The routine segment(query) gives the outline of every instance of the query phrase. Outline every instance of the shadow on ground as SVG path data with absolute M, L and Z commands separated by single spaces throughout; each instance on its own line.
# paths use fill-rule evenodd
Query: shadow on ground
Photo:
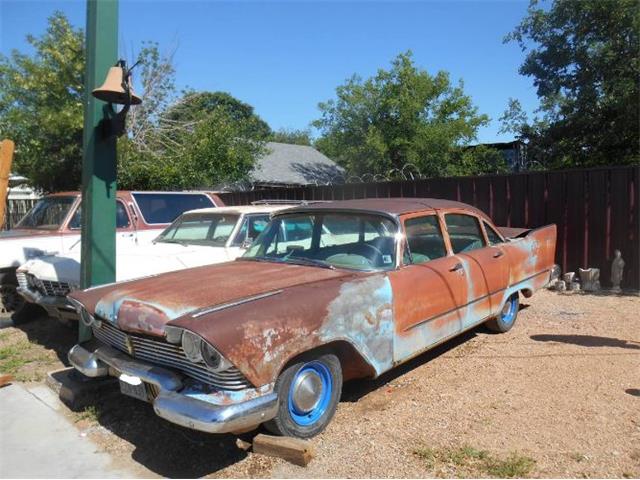
M 103 427 L 134 446 L 131 459 L 153 472 L 164 477 L 195 478 L 212 474 L 245 458 L 247 454 L 238 448 L 235 443 L 237 436 L 231 435 L 216 435 L 199 432 L 174 425 L 156 416 L 150 404 L 121 395 L 117 386 L 95 400 L 95 405 L 97 420 Z
M 63 324 L 57 320 L 46 316 L 39 316 L 28 321 L 13 322 L 11 326 L 21 330 L 27 335 L 29 342 L 38 344 L 49 350 L 53 350 L 64 365 L 68 366 L 67 352 L 77 343 L 78 337 L 78 332 L 77 325 L 69 326 Z
M 535 341 L 546 342 L 555 342 L 571 344 L 587 347 L 614 347 L 628 349 L 636 349 L 640 350 L 640 343 L 626 340 L 608 337 L 585 335 L 567 335 L 545 334 L 538 335 L 531 335 L 530 338 Z
M 626 389 L 625 392 L 630 395 L 638 397 L 640 397 L 640 389 Z

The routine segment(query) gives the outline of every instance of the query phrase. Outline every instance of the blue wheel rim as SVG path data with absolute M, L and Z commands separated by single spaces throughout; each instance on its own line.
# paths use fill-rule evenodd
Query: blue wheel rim
M 506 304 L 508 307 L 506 313 L 503 309 L 502 316 L 502 321 L 506 324 L 510 324 L 514 321 L 517 312 L 518 304 L 518 299 L 516 295 L 514 295 L 508 299 Z
M 292 381 L 288 396 L 288 411 L 291 418 L 295 423 L 301 426 L 311 426 L 322 417 L 329 407 L 331 401 L 333 384 L 332 375 L 329 369 L 322 363 L 314 361 L 306 364 L 297 372 Z M 315 374 L 320 378 L 321 384 L 321 391 L 320 396 L 314 407 L 308 411 L 303 411 L 298 408 L 294 401 L 294 387 L 298 378 L 310 372 Z

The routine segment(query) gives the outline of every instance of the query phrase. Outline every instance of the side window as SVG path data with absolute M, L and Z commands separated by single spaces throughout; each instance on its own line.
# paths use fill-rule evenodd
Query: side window
M 130 226 L 130 222 L 128 214 L 126 208 L 122 202 L 118 201 L 116 203 L 116 228 L 120 229 L 123 228 L 127 228 Z M 79 205 L 69 223 L 68 229 L 81 229 L 82 206 Z
M 116 228 L 127 228 L 130 226 L 130 222 L 128 214 L 126 208 L 122 202 L 117 201 L 116 206 Z
M 439 224 L 438 219 L 436 215 L 428 215 L 428 216 L 412 218 L 405 221 L 405 229 L 407 241 L 411 255 L 412 263 L 417 264 L 425 262 L 446 256 L 446 250 L 442 233 Z M 405 256 L 404 260 L 406 264 L 409 259 Z
M 504 243 L 504 241 L 500 236 L 487 222 L 483 222 L 484 227 L 487 234 L 487 237 L 490 245 L 494 245 L 502 243 Z
M 484 247 L 484 240 L 481 232 L 479 223 L 476 217 L 464 214 L 445 214 L 445 221 L 452 247 L 454 253 L 462 253 L 477 249 Z
M 232 245 L 237 246 L 242 245 L 245 241 L 252 242 L 266 227 L 269 222 L 269 215 L 247 215 L 245 218 L 239 231 L 236 236 Z

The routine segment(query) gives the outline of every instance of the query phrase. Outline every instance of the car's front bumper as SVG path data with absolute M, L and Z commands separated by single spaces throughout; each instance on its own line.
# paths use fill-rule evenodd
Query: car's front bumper
M 272 392 L 244 400 L 220 404 L 212 403 L 183 393 L 183 376 L 173 371 L 134 359 L 110 347 L 101 345 L 96 348 L 85 348 L 85 345 L 75 345 L 69 352 L 68 357 L 71 364 L 79 371 L 88 377 L 117 376 L 124 374 L 139 378 L 144 382 L 155 386 L 158 393 L 152 400 L 154 410 L 157 415 L 171 422 L 185 427 L 210 433 L 223 433 L 247 430 L 275 417 L 278 410 L 278 398 L 276 393 Z
M 28 302 L 36 304 L 45 309 L 48 315 L 63 322 L 74 321 L 78 321 L 79 317 L 75 309 L 66 297 L 44 295 L 37 291 L 31 288 L 27 288 L 20 286 L 17 289 L 18 293 Z

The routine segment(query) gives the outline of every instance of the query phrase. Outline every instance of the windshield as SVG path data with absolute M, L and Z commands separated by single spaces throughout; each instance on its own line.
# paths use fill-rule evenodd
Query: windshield
M 155 193 L 137 192 L 132 194 L 139 208 L 146 223 L 151 224 L 167 224 L 174 221 L 178 216 L 187 211 L 204 208 L 215 207 L 211 199 L 207 196 L 203 194 L 185 193 L 165 193 L 159 192 Z
M 329 268 L 344 268 L 369 271 L 374 270 L 387 270 L 395 267 L 395 235 L 397 228 L 394 222 L 387 218 L 375 215 L 350 213 L 323 213 L 321 214 L 295 214 L 276 217 L 258 237 L 241 259 L 247 260 L 270 261 L 319 266 Z
M 157 237 L 156 242 L 202 245 L 224 247 L 239 219 L 239 215 L 235 214 L 203 213 L 199 214 L 183 214 L 168 227 Z
M 50 196 L 39 200 L 35 205 L 14 228 L 56 230 L 61 226 L 68 214 L 71 207 L 75 200 L 75 196 Z

